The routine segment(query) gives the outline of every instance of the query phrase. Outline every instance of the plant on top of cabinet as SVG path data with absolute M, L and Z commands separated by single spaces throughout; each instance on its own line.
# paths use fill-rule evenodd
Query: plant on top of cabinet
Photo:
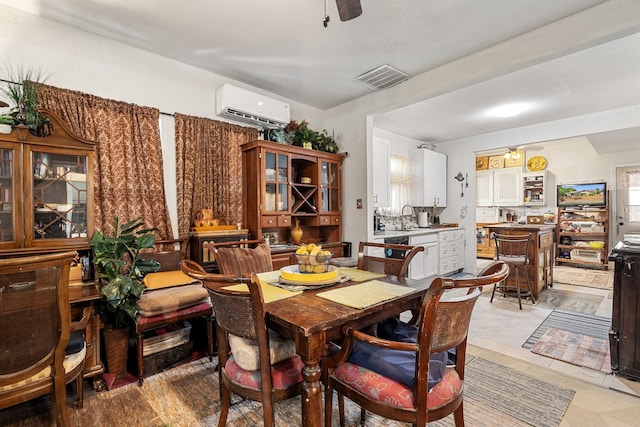
M 333 135 L 329 135 L 325 128 L 320 132 L 311 129 L 308 125 L 306 119 L 299 123 L 293 119 L 281 132 L 278 138 L 278 142 L 310 149 L 331 153 L 337 153 L 339 149 Z
M 9 125 L 15 127 L 22 125 L 26 127 L 33 135 L 44 137 L 51 134 L 51 121 L 38 110 L 39 105 L 38 96 L 39 85 L 47 80 L 48 76 L 44 76 L 40 69 L 33 70 L 22 67 L 15 68 L 8 65 L 2 80 L 4 84 L 0 89 L 14 104 L 7 114 L 0 114 L 0 124 Z

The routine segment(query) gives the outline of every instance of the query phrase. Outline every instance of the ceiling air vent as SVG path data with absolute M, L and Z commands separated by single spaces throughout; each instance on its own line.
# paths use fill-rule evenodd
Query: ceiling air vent
M 359 81 L 371 89 L 378 91 L 392 87 L 409 79 L 409 75 L 387 64 L 385 64 L 362 74 L 356 77 L 355 80 Z

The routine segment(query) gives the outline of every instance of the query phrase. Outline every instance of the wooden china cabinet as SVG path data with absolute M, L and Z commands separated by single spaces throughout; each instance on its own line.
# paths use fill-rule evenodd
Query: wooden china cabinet
M 79 257 L 90 256 L 89 240 L 93 233 L 94 216 L 93 193 L 93 160 L 95 144 L 74 134 L 56 114 L 47 110 L 40 110 L 51 122 L 51 134 L 45 137 L 34 136 L 25 128 L 15 127 L 9 134 L 0 134 L 0 257 L 15 257 L 73 250 L 78 251 Z M 100 357 L 100 322 L 91 305 L 100 296 L 91 272 L 91 264 L 87 262 L 88 268 L 73 267 L 70 276 L 70 300 L 74 317 L 80 317 L 84 307 L 91 307 L 92 315 L 85 334 L 87 349 L 84 377 L 94 377 L 104 372 Z
M 320 244 L 333 253 L 334 257 L 342 256 L 341 175 L 343 155 L 334 154 L 261 140 L 256 140 L 242 146 L 244 210 L 243 223 L 249 230 L 253 238 L 270 237 L 274 267 L 279 268 L 285 265 L 295 264 L 294 248 L 291 244 L 290 230 L 298 222 L 303 231 L 303 242 Z

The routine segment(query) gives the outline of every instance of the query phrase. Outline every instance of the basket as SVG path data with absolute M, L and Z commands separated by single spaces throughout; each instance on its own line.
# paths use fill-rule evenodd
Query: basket
M 577 261 L 600 263 L 602 262 L 601 257 L 601 252 L 597 250 L 581 249 L 572 249 L 571 252 L 571 259 Z
M 295 254 L 297 260 L 300 273 L 324 273 L 328 271 L 329 265 L 329 261 L 333 254 L 324 255 L 326 254 L 315 255 L 305 254 Z

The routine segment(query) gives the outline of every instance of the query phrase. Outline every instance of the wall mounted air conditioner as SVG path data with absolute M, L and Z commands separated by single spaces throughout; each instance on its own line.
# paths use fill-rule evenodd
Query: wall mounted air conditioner
M 225 84 L 218 89 L 216 96 L 216 111 L 217 115 L 258 126 L 262 128 L 284 128 L 290 121 L 290 108 L 289 104 L 228 84 Z

